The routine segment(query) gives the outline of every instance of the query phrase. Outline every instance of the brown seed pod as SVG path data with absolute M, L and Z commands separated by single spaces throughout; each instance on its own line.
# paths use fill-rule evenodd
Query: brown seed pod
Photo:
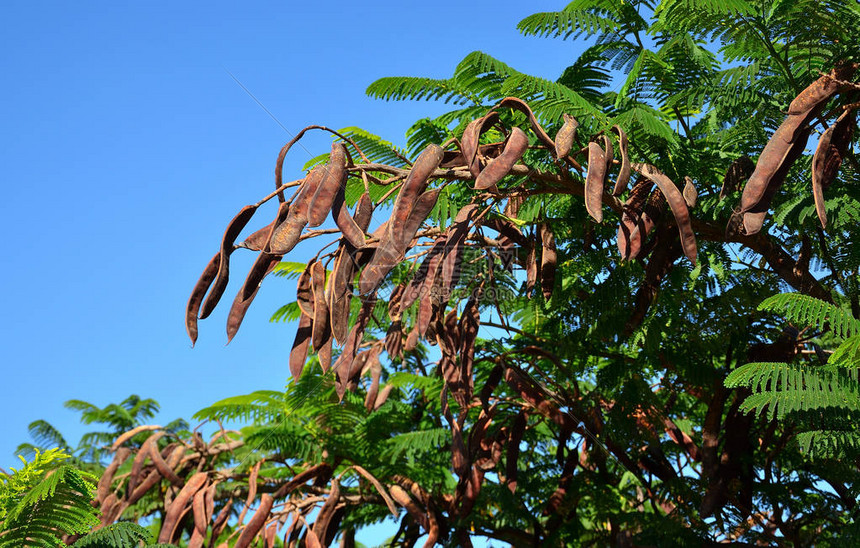
M 315 303 L 312 286 L 312 279 L 311 272 L 313 265 L 317 264 L 317 261 L 312 260 L 303 271 L 298 280 L 296 293 L 297 303 L 302 313 L 310 317 L 314 318 L 314 307 Z
M 275 221 L 269 234 L 262 252 L 257 257 L 249 272 L 237 298 L 240 301 L 251 300 L 251 296 L 256 293 L 264 277 L 270 272 L 273 267 L 273 263 L 279 262 L 283 255 L 272 251 L 272 242 L 278 231 L 278 227 L 282 225 L 290 216 L 292 209 L 290 203 L 282 203 L 279 206 Z
M 193 289 L 186 307 L 186 317 L 185 319 L 186 329 L 193 346 L 198 338 L 198 313 L 204 296 L 215 278 L 218 271 L 220 260 L 220 252 L 214 255 L 207 265 Z
M 405 238 L 404 233 L 412 211 L 418 200 L 427 187 L 430 177 L 438 167 L 442 159 L 443 151 L 438 145 L 432 144 L 426 147 L 415 161 L 393 205 L 391 217 L 388 226 L 388 237 L 395 242 L 400 242 Z
M 641 176 L 634 185 L 628 198 L 624 205 L 621 222 L 619 226 L 617 237 L 617 243 L 622 259 L 627 260 L 635 258 L 641 246 L 641 238 L 639 234 L 639 227 L 642 209 L 649 197 L 653 184 L 650 180 Z M 634 233 L 638 236 L 636 246 L 631 246 Z
M 157 444 L 154 442 L 148 445 L 147 451 L 155 467 L 163 477 L 175 486 L 182 486 L 184 482 L 174 471 L 172 466 L 167 463 L 162 456 L 158 448 Z
M 249 249 L 253 251 L 262 251 L 266 244 L 269 235 L 275 222 L 275 221 L 258 230 L 249 235 L 244 241 L 235 245 L 242 248 Z
M 610 129 L 618 135 L 619 139 L 619 148 L 621 155 L 621 166 L 612 193 L 615 197 L 619 195 L 627 188 L 632 169 L 628 151 L 628 138 L 622 127 L 615 125 Z
M 328 307 L 325 294 L 325 283 L 326 271 L 324 265 L 319 261 L 315 261 L 311 266 L 311 284 L 314 306 L 312 343 L 314 351 L 319 351 L 327 339 L 331 336 Z
M 362 248 L 365 244 L 365 231 L 367 224 L 362 228 L 356 220 L 358 217 L 359 207 L 368 207 L 362 201 L 366 195 L 369 202 L 370 198 L 367 192 L 363 194 L 356 208 L 356 216 L 351 215 L 346 207 L 345 200 L 346 172 L 344 172 L 344 179 L 335 197 L 332 207 L 332 213 L 336 223 L 342 234 L 344 239 L 348 242 L 355 248 Z M 368 225 L 370 218 L 370 211 L 367 215 Z
M 541 285 L 544 298 L 548 301 L 552 296 L 553 290 L 555 283 L 555 274 L 557 266 L 557 253 L 554 235 L 546 223 L 540 223 L 539 229 L 542 247 L 541 260 Z
M 336 371 L 342 368 L 348 368 L 355 358 L 362 341 L 365 329 L 370 321 L 376 301 L 376 297 L 364 298 L 355 323 L 349 333 L 341 353 L 333 367 Z
M 444 235 L 437 238 L 413 277 L 409 285 L 401 298 L 400 309 L 401 314 L 413 304 L 418 299 L 423 299 L 429 297 L 429 292 L 441 263 L 447 237 Z
M 498 121 L 498 112 L 491 112 L 471 122 L 465 129 L 461 139 L 460 146 L 466 164 L 473 177 L 477 177 L 481 170 L 479 153 L 479 143 L 480 135 L 484 132 L 486 128 L 490 127 Z
M 530 242 L 526 262 L 527 279 L 526 282 L 526 295 L 530 296 L 532 291 L 536 284 L 539 271 L 537 259 L 536 246 L 534 242 Z
M 402 355 L 402 345 L 403 341 L 402 322 L 399 318 L 391 322 L 387 331 L 385 341 L 385 348 L 386 352 L 391 359 Z
M 226 329 L 229 343 L 235 335 L 240 327 L 246 313 L 254 299 L 259 288 L 259 281 L 256 287 L 248 298 L 244 300 L 242 289 L 237 295 L 228 314 L 227 325 Z M 262 263 L 262 272 L 261 279 L 273 270 L 280 261 L 280 256 L 265 255 L 266 263 Z
M 697 252 L 695 236 L 692 230 L 689 212 L 685 200 L 673 182 L 664 174 L 649 164 L 635 163 L 632 167 L 638 172 L 648 178 L 656 184 L 665 198 L 674 215 L 679 231 L 682 247 L 687 258 L 695 265 Z
M 207 516 L 206 511 L 205 499 L 208 489 L 200 489 L 194 495 L 192 503 L 192 510 L 194 522 L 194 534 L 203 540 L 207 531 L 210 516 Z
M 294 343 L 290 353 L 289 363 L 289 367 L 291 374 L 294 379 L 298 380 L 302 373 L 307 356 L 312 337 L 313 321 L 309 316 L 303 315 L 300 318 Z
M 367 230 L 371 220 L 374 207 L 373 201 L 368 193 L 364 192 L 360 197 L 356 205 L 353 218 L 357 226 L 364 232 Z
M 816 116 L 830 99 L 846 87 L 840 82 L 850 79 L 857 69 L 857 64 L 845 63 L 832 70 L 829 74 L 820 77 L 801 92 L 792 102 L 789 107 L 789 114 L 767 143 L 759 158 L 755 169 L 744 189 L 741 202 L 741 211 L 744 215 L 744 224 L 747 234 L 757 233 L 761 228 L 772 198 L 783 182 L 792 164 L 803 153 L 810 130 L 807 123 Z
M 527 136 L 519 127 L 514 127 L 509 135 L 504 147 L 502 154 L 496 158 L 492 159 L 476 178 L 474 186 L 475 189 L 482 190 L 493 188 L 501 179 L 509 173 L 512 168 L 522 157 L 528 149 L 529 141 Z
M 613 165 L 614 155 L 614 149 L 612 141 L 610 137 L 605 134 L 601 135 L 604 145 L 604 157 L 606 166 L 605 170 L 605 174 L 607 177 L 611 170 Z
M 562 159 L 569 155 L 576 137 L 576 132 L 579 124 L 575 118 L 565 113 L 563 114 L 564 124 L 556 135 L 555 142 L 555 152 L 557 158 Z
M 308 227 L 317 227 L 323 223 L 331 210 L 336 197 L 344 188 L 347 176 L 346 167 L 346 150 L 343 143 L 332 143 L 329 160 L 324 169 L 322 177 L 311 201 L 308 213 Z
M 685 201 L 687 205 L 690 209 L 694 208 L 697 202 L 698 193 L 696 188 L 693 183 L 692 179 L 688 176 L 685 176 L 685 185 L 683 191 L 683 196 Z
M 555 144 L 539 123 L 532 110 L 525 102 L 518 98 L 514 97 L 507 97 L 500 102 L 496 108 L 506 107 L 521 111 L 527 115 L 533 131 L 539 140 L 551 151 L 555 151 Z
M 821 136 L 812 161 L 812 186 L 816 209 L 822 228 L 826 228 L 827 218 L 823 193 L 832 183 L 845 156 L 853 136 L 855 121 L 855 110 L 842 113 L 835 123 L 828 127 Z
M 371 412 L 377 397 L 380 385 L 382 368 L 378 360 L 372 365 L 370 370 L 371 374 L 371 384 L 367 391 L 365 401 L 365 407 L 368 412 Z
M 755 169 L 755 164 L 748 156 L 744 155 L 735 160 L 730 166 L 726 172 L 719 196 L 720 200 L 733 193 L 739 189 L 742 182 L 748 179 Z
M 113 459 L 101 476 L 98 483 L 96 493 L 96 501 L 102 503 L 106 501 L 110 492 L 111 484 L 115 474 L 118 469 L 128 458 L 132 453 L 131 449 L 123 447 L 117 449 Z
M 352 293 L 349 287 L 356 271 L 354 262 L 346 248 L 342 246 L 339 250 L 335 258 L 331 274 L 329 278 L 329 309 L 332 334 L 335 340 L 341 345 L 346 340 L 350 310 L 350 304 Z
M 319 537 L 321 545 L 328 546 L 333 539 L 327 538 L 326 534 L 333 517 L 340 498 L 340 485 L 337 479 L 332 479 L 330 492 L 320 510 L 316 520 L 313 526 L 313 531 Z
M 257 209 L 256 205 L 244 206 L 230 222 L 223 236 L 219 256 L 219 264 L 218 273 L 209 293 L 201 308 L 199 319 L 207 318 L 217 305 L 227 286 L 229 279 L 229 258 L 233 251 L 235 240 L 253 216 Z
M 270 495 L 266 493 L 261 496 L 259 506 L 257 510 L 248 522 L 244 527 L 239 537 L 233 548 L 248 548 L 262 528 L 268 518 L 274 503 L 274 498 Z
M 518 461 L 520 446 L 522 440 L 527 426 L 527 413 L 522 409 L 513 422 L 507 443 L 506 465 L 505 472 L 508 487 L 513 494 L 516 490 L 518 473 Z
M 461 261 L 467 236 L 472 223 L 479 211 L 478 204 L 468 204 L 459 211 L 447 232 L 447 240 L 444 247 L 444 254 L 441 267 L 441 279 L 443 291 L 443 295 L 449 295 L 451 290 L 456 286 L 461 274 Z
M 606 177 L 606 163 L 604 151 L 596 142 L 589 142 L 588 147 L 588 162 L 584 194 L 586 208 L 590 216 L 598 223 L 602 222 L 602 199 Z
M 183 514 L 195 493 L 203 487 L 209 478 L 205 472 L 200 472 L 191 476 L 176 496 L 171 504 L 165 511 L 161 529 L 158 538 L 158 543 L 169 543 L 173 540 L 180 518 Z

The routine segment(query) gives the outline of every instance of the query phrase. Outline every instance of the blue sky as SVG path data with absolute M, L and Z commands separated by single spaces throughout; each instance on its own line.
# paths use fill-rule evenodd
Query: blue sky
M 0 441 L 0 467 L 15 466 L 14 446 L 28 439 L 26 425 L 41 417 L 60 427 L 72 444 L 85 430 L 62 402 L 75 397 L 103 406 L 133 393 L 157 399 L 163 407 L 157 423 L 185 416 L 221 398 L 261 389 L 282 389 L 288 376 L 287 359 L 295 325 L 269 323 L 270 314 L 293 296 L 294 282 L 268 278 L 234 342 L 225 347 L 225 305 L 202 323 L 199 344 L 192 350 L 183 327 L 183 311 L 190 289 L 216 248 L 225 224 L 243 205 L 255 202 L 272 189 L 274 164 L 279 148 L 290 138 L 227 73 L 235 75 L 291 133 L 309 124 L 359 126 L 401 145 L 411 121 L 445 111 L 445 105 L 429 103 L 387 103 L 365 97 L 364 89 L 378 77 L 396 75 L 447 76 L 468 52 L 479 49 L 531 73 L 555 79 L 576 56 L 574 43 L 519 36 L 514 25 L 527 14 L 563 8 L 563 2 L 442 2 L 432 4 L 380 2 L 234 3 L 4 2 L 0 55 L 5 84 L 0 88 L 2 197 L 0 217 L 7 242 L 0 278 L 4 292 L 0 336 L 2 437 Z M 225 298 L 229 303 L 252 260 L 251 254 L 236 255 L 234 276 Z M 310 155 L 296 147 L 286 165 L 286 176 L 295 175 Z M 329 138 L 319 134 L 302 142 L 313 155 L 328 151 Z M 266 210 L 252 226 L 266 224 L 272 213 Z M 290 259 L 304 260 L 301 250 Z

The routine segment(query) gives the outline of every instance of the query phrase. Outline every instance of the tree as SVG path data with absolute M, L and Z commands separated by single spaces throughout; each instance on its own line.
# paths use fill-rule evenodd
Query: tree
M 857 536 L 857 452 L 851 443 L 839 444 L 838 461 L 804 435 L 824 407 L 750 414 L 767 402 L 725 385 L 727 374 L 744 364 L 788 362 L 791 370 L 834 379 L 829 386 L 850 391 L 857 360 L 840 345 L 832 368 L 815 364 L 846 336 L 834 327 L 836 317 L 860 318 L 856 241 L 858 202 L 855 128 L 860 10 L 855 2 L 669 1 L 659 3 L 582 0 L 556 12 L 529 16 L 518 26 L 527 35 L 592 39 L 592 44 L 555 82 L 533 77 L 479 51 L 466 56 L 449 79 L 384 78 L 367 90 L 381 99 L 442 99 L 456 109 L 413 125 L 404 151 L 354 127 L 336 132 L 331 154 L 317 158 L 299 182 L 283 184 L 282 159 L 310 127 L 285 146 L 278 159 L 275 192 L 238 212 L 192 294 L 185 319 L 192 340 L 227 288 L 230 255 L 239 248 L 255 250 L 258 258 L 232 304 L 227 333 L 232 339 L 266 274 L 298 278 L 296 298 L 274 317 L 298 323 L 287 392 L 263 391 L 214 403 L 196 418 L 249 421 L 239 434 L 225 431 L 209 441 L 187 439 L 159 451 L 148 441 L 116 452 L 114 471 L 133 455 L 137 466 L 128 477 L 106 474 L 100 502 L 109 517 L 136 509 L 159 520 L 162 541 L 231 542 L 246 547 L 257 537 L 289 543 L 352 545 L 355 531 L 393 512 L 401 525 L 391 544 L 469 544 L 471 534 L 519 545 L 787 544 L 829 546 Z M 819 313 L 792 313 L 789 305 L 758 307 L 764 298 L 789 288 L 817 300 Z M 299 240 L 336 234 L 307 266 L 282 261 Z M 263 201 L 279 199 L 278 218 L 235 244 Z M 760 392 L 810 387 L 809 383 L 761 384 L 747 366 L 728 381 Z M 855 408 L 830 406 L 822 414 L 849 438 L 856 434 Z M 132 500 L 142 478 L 149 483 L 150 504 Z M 383 226 L 370 225 L 373 209 L 391 216 Z M 330 213 L 338 228 L 314 230 Z M 820 130 L 816 152 L 807 151 L 808 138 Z

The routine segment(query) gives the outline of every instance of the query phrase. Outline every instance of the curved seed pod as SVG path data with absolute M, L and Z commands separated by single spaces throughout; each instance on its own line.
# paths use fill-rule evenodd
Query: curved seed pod
M 240 327 L 246 313 L 257 293 L 260 284 L 258 282 L 255 289 L 247 299 L 243 298 L 243 293 L 241 289 L 234 301 L 228 316 L 226 329 L 229 343 L 235 335 Z M 263 265 L 261 271 L 264 273 L 259 277 L 262 279 L 275 268 L 280 261 L 281 256 L 274 256 L 266 254 L 265 257 L 266 262 L 261 264 Z
M 227 286 L 229 279 L 229 258 L 233 251 L 235 240 L 253 216 L 257 209 L 257 205 L 248 205 L 241 209 L 239 213 L 231 220 L 223 236 L 219 256 L 219 264 L 218 273 L 209 293 L 202 306 L 200 313 L 200 320 L 208 317 L 217 305 Z
M 96 501 L 102 503 L 106 501 L 110 492 L 110 488 L 115 474 L 118 469 L 127 459 L 132 453 L 131 449 L 122 447 L 117 450 L 112 461 L 100 478 L 97 486 L 96 497 Z
M 192 510 L 194 522 L 194 534 L 203 540 L 207 531 L 209 518 L 206 513 L 205 500 L 208 489 L 200 489 L 194 495 L 192 503 Z
M 518 110 L 527 114 L 532 129 L 540 141 L 551 151 L 555 151 L 555 144 L 539 123 L 531 109 L 525 102 L 518 98 L 514 97 L 507 97 L 500 102 L 496 108 L 506 107 Z
M 429 530 L 429 523 L 426 515 L 403 488 L 395 484 L 389 487 L 389 491 L 391 498 L 404 508 L 405 508 L 415 521 L 421 525 L 425 530 Z
M 325 293 L 325 278 L 326 274 L 324 265 L 320 262 L 316 260 L 311 267 L 311 276 L 312 280 L 311 284 L 314 302 L 314 317 L 312 338 L 312 342 L 314 351 L 319 351 L 327 339 L 331 337 L 329 318 L 329 313 Z
M 816 211 L 823 229 L 827 227 L 827 219 L 823 191 L 829 187 L 836 175 L 853 137 L 855 111 L 847 111 L 840 116 L 835 123 L 828 127 L 821 136 L 812 161 L 812 185 Z
M 506 142 L 505 146 L 501 155 L 491 160 L 476 178 L 474 188 L 481 190 L 492 188 L 505 176 L 509 173 L 511 169 L 522 157 L 527 150 L 529 143 L 527 135 L 518 127 L 514 127 Z
M 293 249 L 300 239 L 303 230 L 307 224 L 307 219 L 304 217 L 289 215 L 286 220 L 278 225 L 269 244 L 269 248 L 270 252 L 283 256 Z
M 391 359 L 402 355 L 403 343 L 402 321 L 398 319 L 393 321 L 392 321 L 386 334 L 384 344 L 386 352 Z
M 414 206 L 427 187 L 429 179 L 441 162 L 443 155 L 442 148 L 434 144 L 430 144 L 422 152 L 415 161 L 394 203 L 388 227 L 389 238 L 396 242 L 402 241 L 404 237 L 404 232 Z
M 698 193 L 696 188 L 693 183 L 692 179 L 688 176 L 685 176 L 685 185 L 683 191 L 683 196 L 688 208 L 694 208 L 697 202 Z
M 441 279 L 443 290 L 443 295 L 450 295 L 450 290 L 454 288 L 459 280 L 461 272 L 460 265 L 466 239 L 472 222 L 478 213 L 479 209 L 477 204 L 468 204 L 459 211 L 447 232 L 447 240 L 445 244 L 441 268 Z
M 641 176 L 634 185 L 628 198 L 624 205 L 621 222 L 618 229 L 617 244 L 622 259 L 629 260 L 636 257 L 641 246 L 641 238 L 639 230 L 640 219 L 642 215 L 642 210 L 651 192 L 653 184 L 650 180 Z M 634 234 L 636 235 L 636 244 L 632 245 Z
M 719 197 L 720 201 L 728 195 L 735 192 L 740 188 L 740 184 L 748 179 L 755 169 L 755 164 L 748 156 L 744 155 L 735 160 L 729 167 L 725 174 Z
M 689 212 L 687 205 L 682 195 L 672 181 L 655 167 L 649 164 L 635 163 L 633 168 L 656 184 L 665 198 L 675 218 L 679 230 L 682 247 L 687 258 L 695 265 L 696 263 L 697 248 L 695 236 L 692 230 Z
M 419 267 L 405 291 L 401 299 L 400 308 L 401 314 L 415 302 L 419 298 L 423 299 L 428 296 L 429 290 L 432 285 L 444 253 L 444 248 L 447 237 L 443 235 L 437 238 L 421 265 Z
M 551 298 L 555 282 L 555 275 L 557 264 L 557 254 L 554 234 L 545 222 L 539 225 L 542 248 L 541 261 L 541 285 L 544 297 L 547 301 Z
M 312 332 L 313 322 L 309 316 L 303 315 L 300 318 L 294 343 L 290 353 L 289 363 L 289 367 L 291 374 L 294 379 L 298 380 L 302 373 L 307 356 L 312 336 Z
M 518 466 L 517 466 L 521 442 L 527 426 L 527 415 L 524 409 L 517 416 L 513 422 L 507 444 L 506 463 L 505 473 L 508 487 L 512 494 L 515 492 L 517 486 Z
M 305 538 L 305 544 L 306 548 L 324 548 L 320 540 L 314 531 L 308 528 Z
M 353 218 L 357 226 L 364 232 L 367 230 L 371 220 L 374 207 L 373 201 L 368 193 L 364 192 L 359 199 L 356 205 Z
M 244 241 L 236 245 L 239 247 L 256 251 L 262 251 L 266 244 L 269 235 L 276 221 L 273 222 L 258 230 L 249 235 Z
M 819 78 L 802 91 L 790 104 L 788 116 L 774 133 L 762 152 L 755 169 L 744 189 L 741 202 L 741 211 L 744 215 L 744 224 L 747 234 L 757 233 L 760 229 L 773 196 L 782 184 L 793 162 L 803 153 L 810 130 L 808 124 L 834 95 L 845 88 L 839 81 L 848 80 L 854 73 L 859 65 L 846 63 L 833 69 L 830 73 Z
M 145 461 L 150 454 L 150 447 L 161 437 L 166 433 L 163 432 L 156 432 L 146 439 L 138 451 L 133 461 L 131 470 L 129 474 L 129 479 L 127 489 L 127 493 L 130 494 L 134 491 L 140 479 L 140 475 Z
M 172 466 L 167 463 L 162 456 L 155 443 L 150 443 L 148 449 L 149 455 L 155 467 L 163 477 L 175 486 L 182 486 L 184 482 L 174 471 Z
M 192 498 L 204 485 L 208 478 L 207 474 L 203 472 L 199 472 L 190 477 L 185 485 L 179 492 L 166 510 L 158 538 L 158 543 L 171 543 L 177 526 L 181 517 Z
M 614 149 L 612 141 L 610 137 L 603 133 L 602 138 L 604 145 L 604 157 L 606 166 L 605 170 L 605 174 L 607 177 L 611 170 L 613 165 L 614 153 Z
M 555 142 L 555 149 L 556 157 L 561 159 L 569 155 L 576 137 L 576 132 L 579 124 L 574 117 L 565 113 L 563 114 L 564 124 L 556 135 Z
M 384 237 L 369 263 L 362 272 L 359 282 L 359 290 L 361 294 L 366 295 L 376 290 L 391 270 L 401 262 L 410 244 L 421 225 L 433 209 L 440 193 L 440 189 L 433 189 L 422 194 L 418 197 L 406 220 L 397 232 Z
M 185 319 L 186 329 L 193 346 L 198 338 L 198 314 L 203 298 L 216 276 L 218 270 L 220 259 L 220 252 L 214 255 L 207 265 L 193 289 L 186 307 L 186 317 Z
M 272 252 L 272 241 L 279 228 L 291 215 L 292 208 L 289 203 L 282 203 L 279 206 L 275 221 L 267 238 L 263 250 L 258 256 L 251 268 L 241 289 L 237 298 L 243 301 L 250 300 L 252 295 L 256 293 L 263 279 L 272 268 L 272 261 L 279 262 L 283 255 Z
M 365 401 L 365 407 L 368 412 L 372 412 L 378 393 L 380 384 L 382 368 L 377 359 L 372 365 L 371 370 L 371 384 L 367 391 Z
M 598 223 L 602 222 L 602 198 L 606 176 L 606 163 L 603 149 L 596 142 L 589 142 L 588 147 L 588 162 L 585 186 L 585 202 L 586 208 L 590 216 Z
M 333 367 L 336 371 L 342 368 L 347 368 L 351 365 L 357 354 L 364 334 L 364 331 L 371 318 L 376 301 L 376 297 L 364 298 L 364 300 L 355 323 L 350 331 L 341 353 Z
M 248 490 L 245 502 L 243 507 L 239 514 L 237 521 L 239 524 L 244 523 L 246 514 L 250 508 L 256 496 L 257 488 L 257 480 L 259 475 L 259 471 L 264 461 L 259 461 L 250 468 L 248 479 Z
M 613 190 L 612 194 L 616 196 L 620 195 L 626 188 L 628 184 L 632 170 L 628 150 L 628 137 L 622 128 L 615 124 L 610 130 L 617 132 L 619 139 L 619 148 L 621 155 L 621 166 Z
M 118 436 L 112 444 L 110 448 L 111 451 L 115 451 L 124 443 L 140 433 L 146 431 L 153 431 L 161 429 L 162 427 L 158 425 L 140 425 Z
M 475 120 L 468 124 L 461 138 L 460 147 L 465 160 L 466 165 L 473 177 L 477 177 L 481 170 L 479 154 L 479 143 L 480 135 L 485 131 L 485 127 L 491 126 L 498 121 L 498 113 L 491 112 Z
M 142 482 L 140 482 L 131 494 L 128 496 L 126 501 L 122 502 L 120 513 L 126 508 L 136 502 L 160 482 L 161 477 L 157 470 L 158 469 L 152 469 Z
M 529 297 L 537 281 L 538 273 L 538 264 L 536 254 L 536 247 L 534 242 L 530 242 L 526 262 L 527 279 L 526 282 L 526 293 Z
M 312 528 L 315 534 L 319 537 L 321 545 L 328 546 L 333 539 L 328 538 L 326 534 L 333 517 L 339 501 L 340 493 L 340 485 L 337 479 L 332 479 L 330 492 L 320 510 L 316 520 Z
M 266 493 L 261 496 L 259 506 L 257 510 L 248 522 L 244 527 L 239 537 L 233 548 L 248 548 L 256 537 L 268 518 L 274 502 L 274 498 L 270 495 Z
M 332 214 L 339 229 L 340 229 L 344 239 L 356 248 L 362 248 L 365 244 L 365 238 L 364 229 L 360 227 L 357 221 L 361 199 L 356 209 L 356 217 L 350 214 L 345 202 L 345 189 L 347 178 L 347 174 L 344 170 L 344 177 L 332 205 Z M 362 199 L 366 196 L 368 201 L 370 198 L 368 194 L 364 192 Z M 370 216 L 368 213 L 367 218 L 369 223 Z
M 315 302 L 312 287 L 312 280 L 311 272 L 313 265 L 317 264 L 317 261 L 313 260 L 307 266 L 298 279 L 296 294 L 297 299 L 297 303 L 302 313 L 310 317 L 314 317 L 314 306 Z
M 308 227 L 317 227 L 323 223 L 331 210 L 335 198 L 342 190 L 345 184 L 347 175 L 346 168 L 346 149 L 341 142 L 332 143 L 330 158 L 324 169 L 323 174 L 310 204 L 308 215 Z
M 349 325 L 350 305 L 352 293 L 349 287 L 355 273 L 355 264 L 345 248 L 341 247 L 335 258 L 330 277 L 329 300 L 329 309 L 332 335 L 338 344 L 343 344 L 346 339 Z

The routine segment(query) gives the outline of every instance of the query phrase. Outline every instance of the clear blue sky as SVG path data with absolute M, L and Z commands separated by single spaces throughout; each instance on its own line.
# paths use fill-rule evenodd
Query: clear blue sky
M 333 127 L 360 126 L 402 145 L 406 128 L 416 119 L 446 110 L 434 103 L 388 103 L 366 98 L 364 88 L 378 77 L 394 75 L 448 76 L 465 55 L 477 48 L 531 73 L 554 79 L 575 57 L 574 43 L 519 36 L 514 25 L 532 12 L 560 9 L 564 2 L 479 2 L 242 2 L 202 2 L 4 2 L 0 48 L 2 129 L 0 151 L 3 195 L 0 205 L 6 247 L 0 279 L 4 295 L 0 334 L 0 418 L 0 467 L 15 466 L 14 446 L 28 439 L 26 424 L 39 417 L 54 423 L 73 444 L 85 430 L 61 403 L 75 397 L 103 406 L 135 393 L 161 402 L 160 424 L 191 413 L 221 398 L 261 389 L 281 389 L 288 375 L 287 360 L 295 325 L 268 323 L 271 313 L 294 294 L 294 282 L 268 278 L 235 340 L 225 348 L 225 311 L 252 260 L 250 254 L 237 254 L 231 283 L 221 307 L 203 323 L 197 348 L 191 349 L 183 325 L 183 311 L 190 289 L 216 248 L 226 223 L 244 204 L 253 203 L 273 188 L 273 169 L 278 150 L 290 137 L 228 76 L 231 71 L 292 133 L 313 122 Z M 296 176 L 309 154 L 296 147 L 285 171 Z M 313 155 L 328 151 L 329 138 L 321 136 L 303 141 Z M 266 210 L 251 226 L 266 224 L 272 213 Z

